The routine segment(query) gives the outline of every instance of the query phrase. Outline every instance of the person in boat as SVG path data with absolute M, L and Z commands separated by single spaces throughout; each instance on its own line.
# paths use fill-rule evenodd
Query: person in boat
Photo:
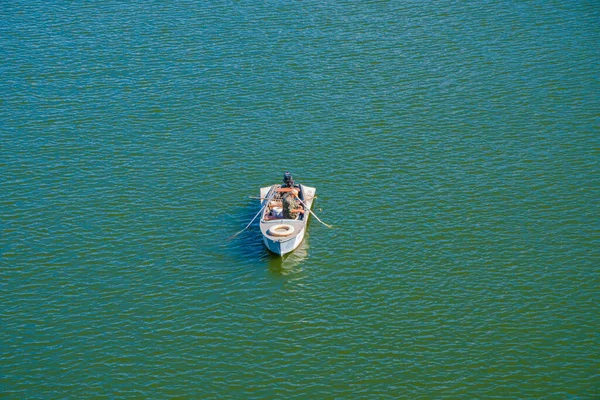
M 293 189 L 289 192 L 285 192 L 282 197 L 283 213 L 283 217 L 286 219 L 297 219 L 299 212 L 297 211 L 299 208 L 299 202 L 297 201 L 298 191 L 297 189 Z
M 301 211 L 301 204 L 299 198 L 299 187 L 295 184 L 292 176 L 290 172 L 284 172 L 283 183 L 278 191 L 281 193 L 282 209 L 283 218 L 288 219 L 296 219 Z

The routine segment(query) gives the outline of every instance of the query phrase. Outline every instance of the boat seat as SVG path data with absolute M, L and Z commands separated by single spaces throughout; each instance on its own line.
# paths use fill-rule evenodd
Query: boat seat
M 278 187 L 277 192 L 282 193 L 291 192 L 293 190 L 300 191 L 299 188 L 279 188 Z

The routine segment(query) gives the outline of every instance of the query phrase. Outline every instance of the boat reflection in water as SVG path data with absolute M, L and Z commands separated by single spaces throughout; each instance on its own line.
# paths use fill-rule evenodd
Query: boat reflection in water
M 270 271 L 276 274 L 283 275 L 287 275 L 296 274 L 302 271 L 301 264 L 308 258 L 309 240 L 309 235 L 307 234 L 302 242 L 294 251 L 283 256 L 283 257 L 275 254 L 269 251 L 265 251 L 264 258 Z

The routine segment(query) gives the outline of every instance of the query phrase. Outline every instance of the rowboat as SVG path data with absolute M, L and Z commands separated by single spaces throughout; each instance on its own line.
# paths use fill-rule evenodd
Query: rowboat
M 261 208 L 263 209 L 260 221 L 260 228 L 265 246 L 272 252 L 281 256 L 291 252 L 299 246 L 305 235 L 312 205 L 315 197 L 316 188 L 294 183 L 290 176 L 287 172 L 284 176 L 284 183 L 260 188 Z M 296 208 L 283 212 L 287 200 L 285 197 L 291 195 L 295 198 Z M 295 216 L 290 218 L 290 214 Z

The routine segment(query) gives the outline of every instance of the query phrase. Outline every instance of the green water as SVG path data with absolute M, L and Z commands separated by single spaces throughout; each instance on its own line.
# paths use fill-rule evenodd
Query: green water
M 0 397 L 14 399 L 91 398 L 354 398 L 596 398 L 600 395 L 599 250 L 600 7 L 594 1 L 458 2 L 447 1 L 293 2 L 78 2 L 4 1 L 0 9 Z M 333 230 L 312 220 L 303 246 L 282 260 L 265 251 L 256 225 L 233 241 L 227 238 L 245 226 L 258 210 L 258 188 L 279 182 L 285 170 L 293 171 L 296 181 L 318 188 L 314 210 Z

